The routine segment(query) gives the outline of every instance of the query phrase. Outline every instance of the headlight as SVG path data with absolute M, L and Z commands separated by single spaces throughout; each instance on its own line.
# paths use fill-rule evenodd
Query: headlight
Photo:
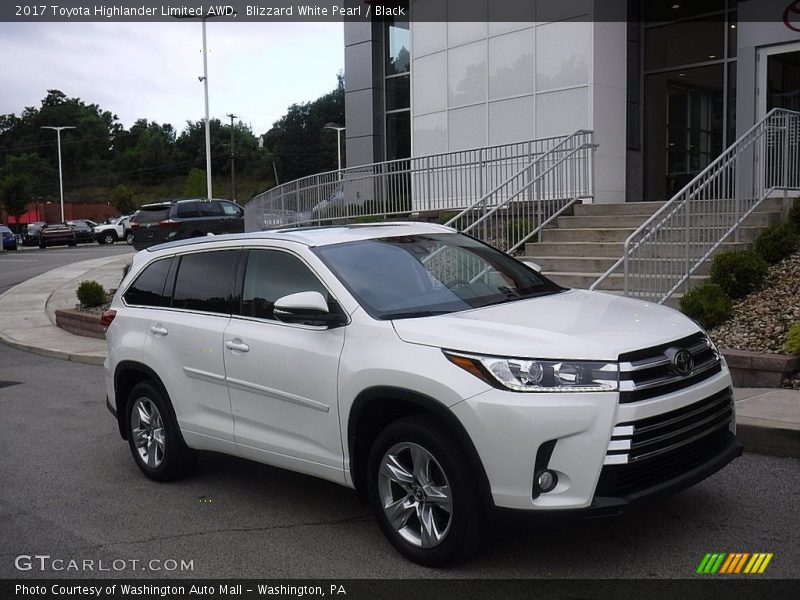
M 444 351 L 445 356 L 453 363 L 495 387 L 521 392 L 544 392 L 548 393 L 569 392 L 605 392 L 618 390 L 618 363 L 587 361 L 547 360 L 509 358 L 486 356 Z

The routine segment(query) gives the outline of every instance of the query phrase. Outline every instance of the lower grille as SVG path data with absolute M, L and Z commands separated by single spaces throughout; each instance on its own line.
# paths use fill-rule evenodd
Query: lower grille
M 705 462 L 723 450 L 727 442 L 730 424 L 733 417 L 733 399 L 731 389 L 726 389 L 701 401 L 680 409 L 638 421 L 618 425 L 614 430 L 596 492 L 600 496 L 623 496 L 654 486 L 678 476 Z

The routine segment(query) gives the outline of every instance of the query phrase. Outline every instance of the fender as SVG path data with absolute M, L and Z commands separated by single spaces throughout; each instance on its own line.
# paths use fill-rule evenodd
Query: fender
M 357 396 L 350 410 L 347 433 L 351 477 L 360 495 L 365 493 L 361 473 L 362 464 L 357 464 L 357 445 L 359 434 L 357 430 L 359 418 L 363 410 L 374 402 L 400 401 L 418 408 L 420 412 L 429 412 L 439 419 L 454 436 L 465 455 L 476 478 L 484 505 L 488 509 L 494 509 L 494 503 L 488 478 L 479 455 L 469 435 L 458 418 L 442 403 L 428 396 L 406 389 L 389 386 L 375 386 L 364 390 Z

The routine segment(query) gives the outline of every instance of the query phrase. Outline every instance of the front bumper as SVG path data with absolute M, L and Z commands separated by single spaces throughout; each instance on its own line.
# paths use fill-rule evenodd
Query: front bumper
M 647 497 L 672 493 L 697 482 L 723 467 L 741 453 L 741 446 L 735 438 L 735 419 L 731 407 L 730 420 L 714 430 L 713 444 L 705 437 L 677 452 L 623 466 L 614 465 L 614 449 L 620 424 L 649 423 L 666 413 L 678 414 L 693 410 L 693 406 L 725 393 L 731 386 L 729 371 L 724 366 L 720 373 L 694 386 L 672 393 L 634 403 L 619 404 L 617 393 L 522 394 L 497 390 L 490 390 L 451 407 L 470 435 L 485 469 L 495 508 L 529 511 L 570 511 L 575 509 L 605 511 L 614 511 Z M 551 492 L 538 494 L 534 492 L 534 475 L 543 445 L 555 444 L 545 466 L 557 474 L 558 484 Z M 608 474 L 621 469 L 626 470 L 618 485 Z M 644 473 L 637 472 L 644 465 Z M 633 474 L 634 485 L 629 484 Z

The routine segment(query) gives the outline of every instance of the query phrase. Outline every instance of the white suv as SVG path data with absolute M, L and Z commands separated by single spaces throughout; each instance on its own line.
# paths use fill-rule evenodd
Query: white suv
M 481 242 L 439 225 L 403 223 L 286 230 L 195 239 L 152 247 L 137 254 L 105 317 L 109 352 L 105 365 L 108 404 L 139 468 L 152 480 L 167 481 L 188 471 L 200 450 L 223 452 L 327 479 L 354 488 L 369 502 L 386 537 L 406 558 L 436 566 L 465 557 L 481 545 L 487 517 L 502 508 L 529 512 L 577 509 L 611 514 L 644 497 L 674 492 L 708 477 L 739 455 L 729 370 L 708 337 L 695 323 L 670 308 L 605 294 L 561 288 L 526 265 Z

